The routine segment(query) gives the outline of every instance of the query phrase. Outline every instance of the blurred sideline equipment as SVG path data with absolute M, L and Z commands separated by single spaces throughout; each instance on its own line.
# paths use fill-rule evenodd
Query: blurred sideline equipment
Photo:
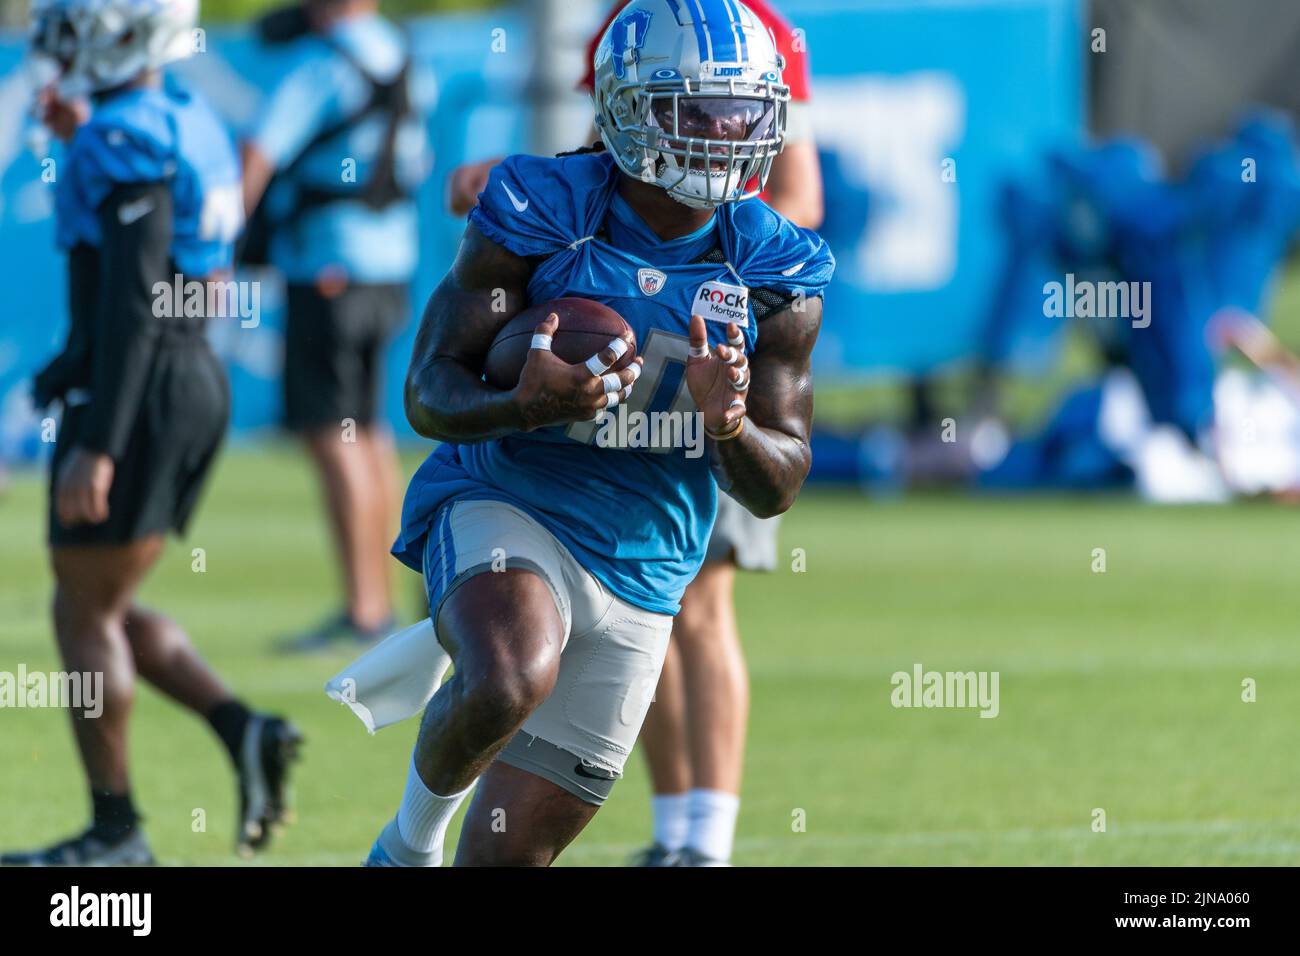
M 1274 375 L 1287 368 L 1260 333 L 1259 322 L 1232 319 L 1262 313 L 1282 258 L 1300 224 L 1300 172 L 1292 124 L 1278 113 L 1254 112 L 1244 117 L 1231 137 L 1200 152 L 1182 178 L 1166 178 L 1154 151 L 1142 141 L 1118 140 L 1081 150 L 1059 150 L 1047 157 L 1048 174 L 1008 189 L 1010 221 L 1035 224 L 1022 231 L 1037 238 L 1038 250 L 1010 261 L 1002 284 L 1011 307 L 990 320 L 990 329 L 1006 343 L 1025 330 L 1050 326 L 1048 310 L 1032 292 L 1066 276 L 1070 287 L 1098 291 L 1097 301 L 1078 318 L 1091 330 L 1107 367 L 1125 369 L 1132 378 L 1117 378 L 1112 371 L 1066 397 L 1042 434 L 1016 443 L 1005 457 L 984 467 L 977 482 L 990 488 L 1135 486 L 1142 496 L 1158 501 L 1224 501 L 1243 474 L 1224 459 L 1244 446 L 1228 437 L 1239 428 L 1240 401 L 1231 417 L 1218 407 L 1216 396 L 1243 396 L 1230 377 L 1226 392 L 1217 367 L 1224 345 L 1236 344 Z M 1105 424 L 1131 404 L 1119 419 L 1148 423 L 1122 440 Z M 1284 431 L 1278 431 L 1274 450 L 1286 458 Z M 1277 456 L 1256 448 L 1251 457 L 1258 463 Z M 1121 298 L 1103 300 L 1100 292 L 1123 293 Z
M 1216 450 L 1227 483 L 1238 495 L 1272 494 L 1290 501 L 1300 500 L 1300 359 L 1258 318 L 1242 310 L 1227 308 L 1217 313 L 1211 324 L 1212 334 L 1221 345 L 1236 349 L 1267 378 L 1263 380 L 1232 368 L 1221 373 L 1216 382 Z
M 1260 320 L 1247 312 L 1231 309 L 1217 314 L 1214 320 L 1214 333 L 1221 343 L 1234 347 L 1260 370 L 1266 373 L 1281 387 L 1291 394 L 1294 401 L 1300 404 L 1300 359 Z

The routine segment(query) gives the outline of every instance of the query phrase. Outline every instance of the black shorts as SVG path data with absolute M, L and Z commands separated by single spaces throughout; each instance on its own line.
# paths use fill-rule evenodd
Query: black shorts
M 68 452 L 78 444 L 78 431 L 87 408 L 75 406 L 66 409 L 59 431 L 50 471 L 49 540 L 51 545 L 122 544 L 155 534 L 185 530 L 221 444 L 229 416 L 230 394 L 225 372 L 200 331 L 171 332 L 162 339 L 125 452 L 116 464 L 109 494 L 109 518 L 101 524 L 63 528 L 54 510 L 53 483 Z
M 297 432 L 340 427 L 346 418 L 364 427 L 373 423 L 379 413 L 384 352 L 394 333 L 404 324 L 408 314 L 407 287 L 397 284 L 352 284 L 339 294 L 328 298 L 312 285 L 289 284 L 288 290 L 284 369 L 284 419 L 286 428 Z

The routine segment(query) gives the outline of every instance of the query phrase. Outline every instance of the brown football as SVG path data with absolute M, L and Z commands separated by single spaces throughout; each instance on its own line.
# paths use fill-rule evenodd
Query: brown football
M 616 311 L 596 301 L 575 297 L 564 297 L 530 306 L 512 319 L 499 331 L 490 348 L 485 361 L 484 373 L 487 383 L 498 389 L 509 390 L 516 385 L 527 358 L 535 328 L 552 312 L 557 314 L 560 323 L 552 341 L 552 351 L 557 357 L 571 364 L 581 363 L 607 346 L 612 337 L 622 337 L 631 347 L 614 366 L 615 371 L 624 368 L 636 357 L 636 340 L 632 329 Z

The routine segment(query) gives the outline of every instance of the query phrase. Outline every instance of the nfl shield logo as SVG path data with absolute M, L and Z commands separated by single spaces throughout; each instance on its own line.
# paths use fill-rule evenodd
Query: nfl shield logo
M 637 275 L 639 288 L 646 296 L 653 296 L 664 287 L 666 276 L 663 272 L 649 268 L 641 268 Z

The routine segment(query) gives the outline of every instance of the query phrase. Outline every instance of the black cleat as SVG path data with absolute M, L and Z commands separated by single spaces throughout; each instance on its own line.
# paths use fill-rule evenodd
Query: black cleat
M 628 864 L 637 867 L 668 867 L 676 865 L 677 851 L 670 850 L 657 842 L 634 854 Z
M 288 781 L 290 765 L 299 758 L 298 752 L 304 738 L 298 729 L 282 718 L 255 714 L 248 721 L 237 765 L 240 805 L 240 817 L 236 848 L 240 855 L 247 856 L 266 848 L 275 832 L 291 822 Z
M 0 855 L 0 866 L 24 866 L 35 867 L 58 866 L 143 866 L 154 865 L 155 861 L 143 832 L 139 826 L 134 826 L 125 834 L 112 839 L 93 826 L 78 836 L 42 849 Z

